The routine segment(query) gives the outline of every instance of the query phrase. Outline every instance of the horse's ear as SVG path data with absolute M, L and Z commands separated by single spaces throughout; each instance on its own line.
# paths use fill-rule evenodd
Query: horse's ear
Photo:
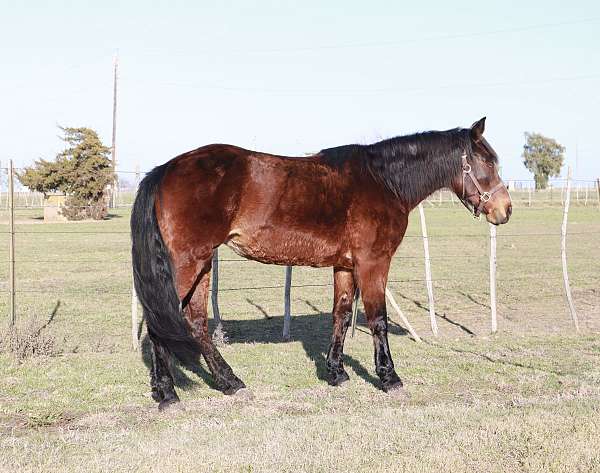
M 471 138 L 475 141 L 476 141 L 480 140 L 483 135 L 485 127 L 485 123 L 486 117 L 484 117 L 474 123 L 471 127 Z

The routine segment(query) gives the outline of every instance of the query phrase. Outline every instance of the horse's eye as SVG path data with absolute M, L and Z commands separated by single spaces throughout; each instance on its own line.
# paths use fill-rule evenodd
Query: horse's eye
M 495 163 L 487 161 L 487 160 L 480 156 L 479 155 L 479 160 L 488 167 L 490 168 L 494 168 L 495 167 Z

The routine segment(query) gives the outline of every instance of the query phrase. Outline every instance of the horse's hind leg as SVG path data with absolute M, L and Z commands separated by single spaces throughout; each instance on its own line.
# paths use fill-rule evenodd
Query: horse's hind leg
M 233 394 L 240 389 L 245 387 L 244 383 L 234 374 L 232 369 L 223 358 L 214 344 L 208 332 L 208 302 L 210 274 L 212 256 L 205 261 L 200 274 L 195 276 L 192 283 L 188 285 L 186 290 L 184 285 L 180 293 L 180 299 L 184 299 L 189 291 L 193 291 L 187 307 L 183 312 L 191 328 L 193 336 L 199 343 L 201 352 L 213 376 L 219 390 L 227 394 Z M 185 279 L 178 277 L 178 281 Z
M 354 290 L 355 286 L 352 271 L 334 268 L 334 307 L 332 312 L 333 318 L 333 332 L 330 346 L 328 351 L 327 360 L 328 383 L 333 386 L 337 386 L 350 379 L 344 369 L 342 358 L 344 342 L 347 330 L 351 322 L 351 318 Z
M 151 369 L 151 380 L 152 396 L 155 401 L 159 402 L 159 411 L 171 404 L 179 402 L 179 398 L 176 393 L 174 386 L 173 378 L 170 369 L 170 355 L 164 347 L 150 335 L 151 343 L 152 368 Z

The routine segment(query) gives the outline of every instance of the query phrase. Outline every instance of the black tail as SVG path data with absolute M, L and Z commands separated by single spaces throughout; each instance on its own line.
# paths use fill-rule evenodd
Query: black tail
M 176 291 L 170 257 L 159 229 L 155 211 L 155 197 L 167 165 L 165 164 L 154 169 L 144 178 L 140 184 L 133 207 L 131 218 L 132 256 L 134 284 L 137 295 L 143 307 L 149 336 L 163 345 L 183 363 L 193 363 L 198 361 L 200 350 L 198 342 L 192 337 L 187 324 L 182 315 L 180 300 Z

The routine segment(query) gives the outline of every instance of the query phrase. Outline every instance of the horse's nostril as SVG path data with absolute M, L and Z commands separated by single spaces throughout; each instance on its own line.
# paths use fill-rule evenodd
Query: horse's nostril
M 506 214 L 507 214 L 507 217 L 510 217 L 512 214 L 512 204 L 508 204 L 510 205 L 508 206 Z

